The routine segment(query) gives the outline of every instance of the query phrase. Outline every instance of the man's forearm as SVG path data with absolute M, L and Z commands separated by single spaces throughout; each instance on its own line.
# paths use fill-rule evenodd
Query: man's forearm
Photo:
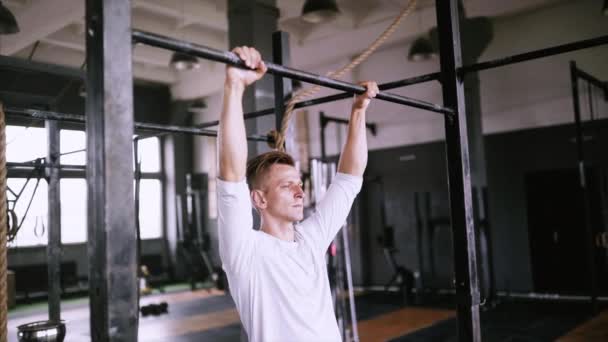
M 219 171 L 219 176 L 222 180 L 235 182 L 244 179 L 246 172 L 247 152 L 247 145 L 245 125 L 243 115 L 242 100 L 245 87 L 241 84 L 235 84 L 227 82 L 224 87 L 223 107 L 220 120 L 218 139 Z
M 362 176 L 367 164 L 368 154 L 366 130 L 365 121 L 366 113 L 365 109 L 353 109 L 349 123 L 347 139 L 341 156 L 338 168 L 338 172 L 349 174 L 357 176 Z

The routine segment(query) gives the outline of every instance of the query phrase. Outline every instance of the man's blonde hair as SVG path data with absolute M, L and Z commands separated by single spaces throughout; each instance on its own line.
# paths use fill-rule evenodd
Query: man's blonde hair
M 261 185 L 261 180 L 265 174 L 270 168 L 272 165 L 279 164 L 283 164 L 292 166 L 296 166 L 294 160 L 288 153 L 277 151 L 271 151 L 259 155 L 248 161 L 246 175 L 249 186 L 253 189 L 259 189 Z

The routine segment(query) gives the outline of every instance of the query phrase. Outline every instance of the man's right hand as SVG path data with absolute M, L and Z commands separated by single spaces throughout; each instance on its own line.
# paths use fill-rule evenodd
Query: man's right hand
M 267 68 L 261 57 L 260 53 L 256 49 L 245 46 L 233 48 L 232 52 L 236 54 L 243 60 L 248 67 L 255 70 L 249 70 L 231 66 L 227 66 L 226 71 L 226 84 L 232 86 L 241 86 L 243 89 L 247 86 L 253 83 L 263 77 L 267 70 Z

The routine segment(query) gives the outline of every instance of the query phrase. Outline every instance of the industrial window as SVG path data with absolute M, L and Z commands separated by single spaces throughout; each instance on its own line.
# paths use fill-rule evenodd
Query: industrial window
M 26 169 L 9 172 L 7 184 L 12 191 L 7 191 L 9 209 L 13 207 L 10 202 L 23 188 L 22 194 L 13 208 L 20 222 L 31 198 L 32 202 L 27 215 L 14 241 L 8 245 L 12 247 L 47 245 L 48 215 L 48 201 L 47 182 L 42 178 L 32 198 L 38 173 Z M 140 185 L 140 223 L 142 239 L 162 238 L 163 207 L 162 203 L 162 180 L 160 150 L 160 142 L 158 138 L 148 138 L 139 141 L 138 152 L 142 173 L 142 179 Z M 86 243 L 87 238 L 87 188 L 85 172 L 76 171 L 63 175 L 60 184 L 61 206 L 62 244 Z M 7 162 L 29 162 L 47 156 L 47 134 L 44 128 L 13 126 L 6 127 L 7 150 Z M 74 130 L 60 130 L 60 139 L 61 165 L 86 165 L 86 160 L 86 132 Z M 24 188 L 27 177 L 32 178 Z

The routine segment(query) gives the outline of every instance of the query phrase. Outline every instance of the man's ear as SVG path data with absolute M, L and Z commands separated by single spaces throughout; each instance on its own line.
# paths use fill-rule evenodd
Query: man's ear
M 263 191 L 255 189 L 251 191 L 251 196 L 252 202 L 255 208 L 259 209 L 257 210 L 262 210 L 266 208 L 267 206 L 267 202 L 264 195 Z

